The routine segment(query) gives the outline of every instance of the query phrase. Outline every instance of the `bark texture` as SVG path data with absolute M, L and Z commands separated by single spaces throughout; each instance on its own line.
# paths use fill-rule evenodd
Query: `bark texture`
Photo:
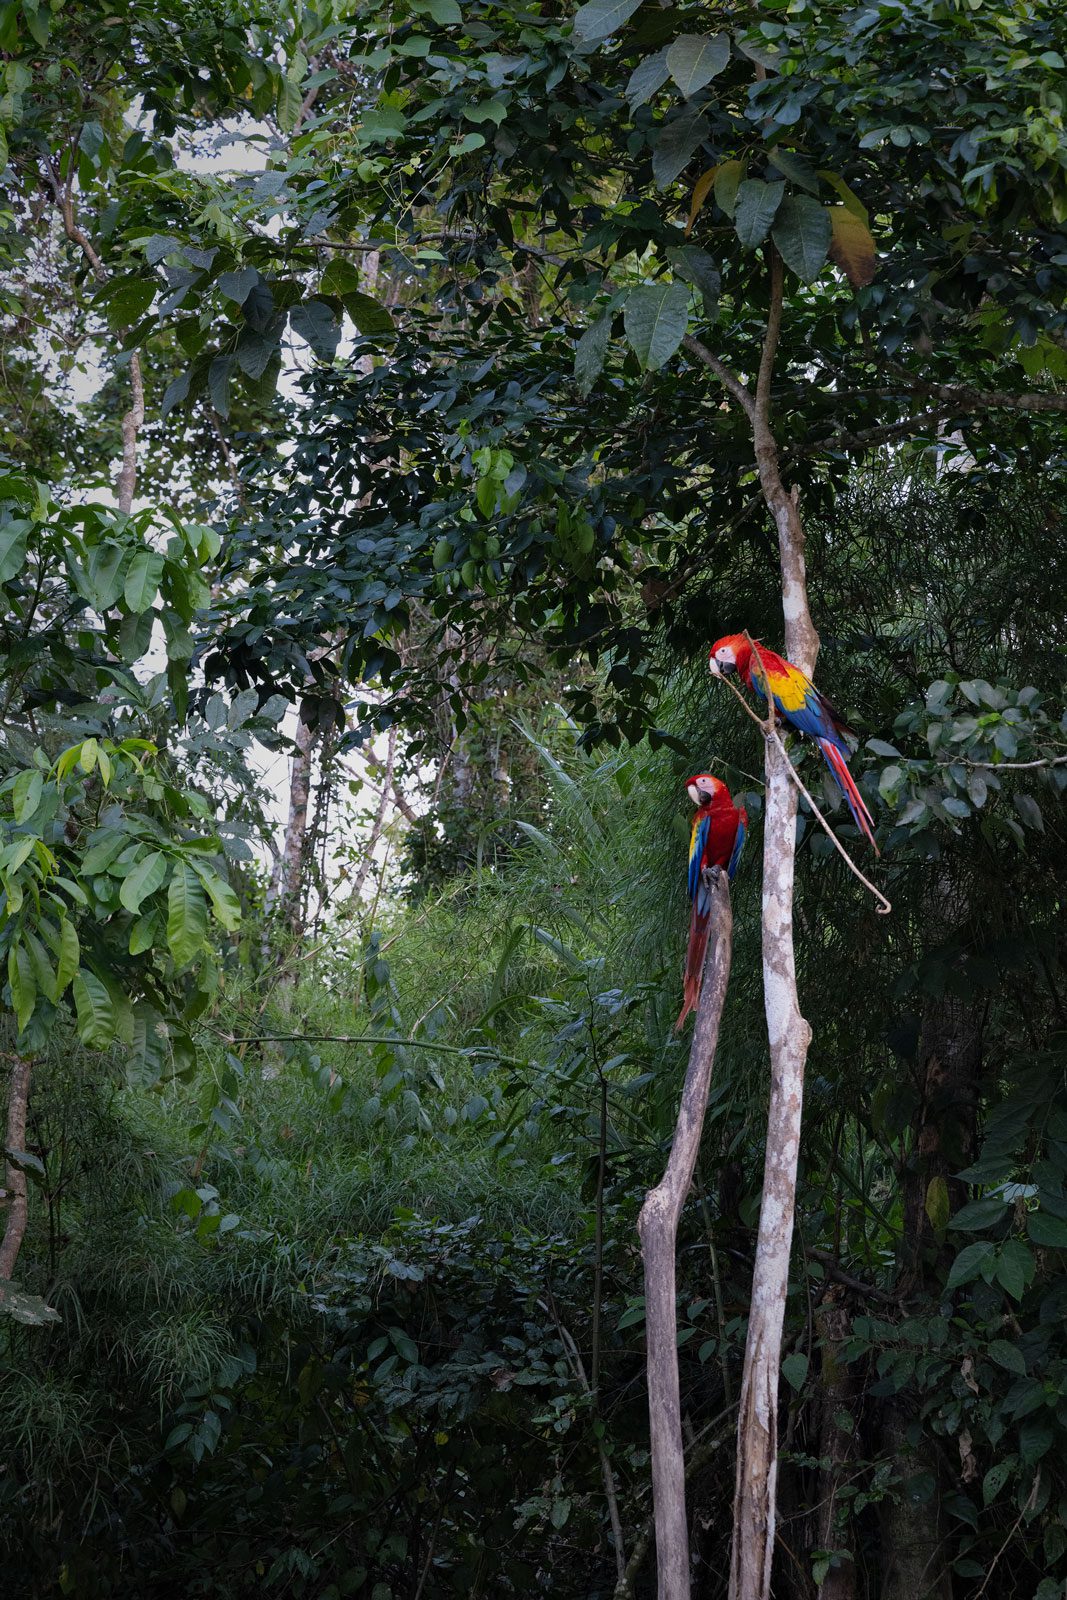
M 727 876 L 718 871 L 711 882 L 712 925 L 689 1060 L 671 1152 L 662 1181 L 647 1194 L 638 1223 L 645 1269 L 648 1389 L 659 1600 L 690 1600 L 690 1561 L 677 1349 L 676 1250 L 678 1224 L 692 1181 L 699 1148 L 730 969 L 732 949 L 732 917 Z
M 24 1170 L 9 1161 L 6 1168 L 7 1214 L 4 1234 L 0 1246 L 0 1280 L 12 1280 L 28 1219 L 27 1179 Z M 6 1149 L 23 1152 L 26 1148 L 27 1111 L 30 1085 L 31 1065 L 25 1058 L 13 1055 L 8 1092 L 8 1105 L 6 1129 Z
M 841 1357 L 841 1352 L 851 1333 L 851 1317 L 838 1289 L 829 1289 L 815 1313 L 821 1347 L 821 1380 L 819 1457 L 824 1464 L 820 1470 L 815 1533 L 816 1548 L 828 1551 L 839 1547 L 839 1538 L 835 1527 L 839 1491 L 845 1482 L 853 1451 L 853 1431 L 840 1420 L 852 1415 L 856 1386 L 854 1374 Z M 842 1558 L 837 1565 L 830 1567 L 819 1589 L 820 1600 L 854 1600 L 856 1589 L 856 1567 L 850 1558 Z
M 778 1383 L 795 1205 L 805 1063 L 812 1032 L 800 1009 L 796 980 L 793 923 L 795 837 L 798 793 L 777 740 L 765 739 L 766 802 L 764 836 L 762 911 L 763 978 L 771 1073 L 763 1190 L 740 1402 L 730 1590 L 731 1600 L 768 1600 L 775 1533 Z M 771 246 L 771 286 L 767 330 L 750 418 L 762 492 L 778 532 L 786 654 L 809 676 L 813 672 L 819 643 L 808 607 L 803 530 L 795 493 L 787 490 L 781 478 L 777 448 L 769 420 L 771 379 L 782 317 L 783 273 L 781 260 Z
M 295 735 L 295 751 L 291 765 L 289 809 L 281 855 L 278 859 L 266 897 L 264 908 L 266 919 L 279 910 L 288 932 L 298 937 L 302 925 L 302 880 L 306 851 L 313 751 L 317 738 L 317 730 L 311 726 L 301 707 Z

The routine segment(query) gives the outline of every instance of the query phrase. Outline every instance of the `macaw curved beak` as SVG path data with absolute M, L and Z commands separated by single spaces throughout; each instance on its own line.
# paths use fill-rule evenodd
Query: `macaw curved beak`
M 729 659 L 720 663 L 716 663 L 714 669 L 719 675 L 726 676 L 731 675 L 737 671 L 737 666 L 735 661 Z

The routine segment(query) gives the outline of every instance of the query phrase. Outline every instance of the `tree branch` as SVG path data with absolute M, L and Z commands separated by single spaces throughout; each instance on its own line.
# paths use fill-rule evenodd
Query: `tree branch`
M 687 335 L 682 339 L 683 347 L 713 372 L 750 418 L 755 414 L 755 400 L 751 393 L 719 358 L 714 355 L 702 342 L 692 335 Z
M 711 934 L 686 1075 L 670 1156 L 661 1182 L 647 1193 L 638 1222 L 645 1268 L 648 1389 L 659 1600 L 690 1600 L 689 1547 L 677 1347 L 676 1249 L 678 1224 L 692 1181 L 699 1148 L 731 964 L 732 924 L 728 876 L 718 870 L 703 875 L 711 895 Z

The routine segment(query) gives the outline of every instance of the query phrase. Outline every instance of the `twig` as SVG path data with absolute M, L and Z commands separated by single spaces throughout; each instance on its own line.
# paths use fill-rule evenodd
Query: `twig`
M 682 341 L 685 348 L 716 375 L 727 390 L 740 405 L 750 419 L 754 416 L 756 402 L 752 394 L 730 369 L 699 340 L 693 336 L 687 334 Z
M 1036 1501 L 1041 1479 L 1041 1469 L 1039 1465 L 1035 1472 L 1034 1483 L 1027 1500 L 1008 1533 L 1003 1543 L 994 1556 L 987 1570 L 982 1584 L 973 1599 L 980 1600 L 987 1586 L 995 1568 L 1011 1541 L 1027 1513 Z
M 607 1504 L 613 1533 L 618 1585 L 624 1581 L 626 1570 L 626 1557 L 614 1473 L 602 1439 L 598 1439 L 597 1443 Z M 550 1310 L 561 1340 L 584 1392 L 591 1401 L 595 1418 L 599 1411 L 595 1387 L 590 1385 L 576 1342 L 559 1317 L 554 1297 L 549 1290 L 550 1307 L 539 1301 L 543 1309 Z
M 1067 763 L 1067 755 L 1057 757 L 1024 762 L 1015 762 L 1007 761 L 1003 762 L 962 760 L 958 758 L 954 758 L 959 764 L 975 769 L 988 770 L 996 772 L 1006 769 L 1019 770 L 1025 770 L 1056 766 Z
M 719 674 L 720 678 L 735 696 L 747 714 L 760 728 L 765 738 L 773 740 L 784 758 L 792 779 L 817 819 L 852 872 L 880 903 L 877 908 L 878 914 L 889 914 L 892 910 L 892 905 L 861 871 L 841 843 L 801 779 L 788 754 L 776 729 L 768 729 L 767 724 L 754 712 L 740 692 L 728 678 Z M 768 696 L 768 704 L 772 704 Z

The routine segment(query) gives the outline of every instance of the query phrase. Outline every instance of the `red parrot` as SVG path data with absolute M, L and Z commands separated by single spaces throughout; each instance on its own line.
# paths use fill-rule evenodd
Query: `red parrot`
M 847 765 L 850 752 L 845 736 L 857 737 L 854 731 L 800 669 L 768 648 L 758 644 L 758 659 L 753 662 L 754 648 L 742 634 L 721 637 L 709 651 L 709 666 L 713 674 L 724 675 L 737 671 L 747 686 L 765 701 L 764 673 L 778 714 L 790 727 L 816 741 L 847 804 L 854 821 L 877 851 L 873 831 L 873 820 Z
M 697 809 L 693 819 L 689 851 L 688 890 L 692 905 L 684 984 L 684 1004 L 675 1026 L 680 1031 L 689 1012 L 695 1009 L 699 999 L 705 955 L 710 931 L 711 895 L 701 876 L 704 870 L 714 868 L 725 870 L 732 882 L 741 855 L 748 823 L 746 810 L 736 807 L 726 785 L 712 775 L 700 773 L 686 781 L 687 793 Z

